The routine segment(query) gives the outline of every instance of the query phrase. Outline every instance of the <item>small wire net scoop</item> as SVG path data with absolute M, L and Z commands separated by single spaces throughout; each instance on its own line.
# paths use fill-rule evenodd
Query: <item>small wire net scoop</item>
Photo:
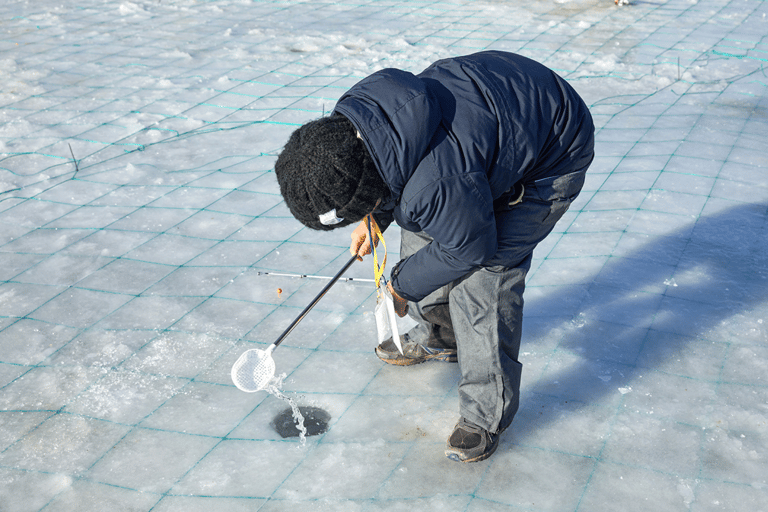
M 242 391 L 251 393 L 266 389 L 274 378 L 275 372 L 275 362 L 271 355 L 277 345 L 271 344 L 266 350 L 258 349 L 250 349 L 243 353 L 233 365 L 231 371 L 231 377 L 236 387 Z

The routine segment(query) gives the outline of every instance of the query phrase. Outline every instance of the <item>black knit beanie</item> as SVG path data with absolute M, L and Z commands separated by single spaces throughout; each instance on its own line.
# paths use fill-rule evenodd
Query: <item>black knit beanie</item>
M 283 198 L 294 217 L 308 227 L 318 230 L 329 230 L 348 225 L 361 220 L 375 208 L 377 200 L 388 196 L 388 189 L 376 169 L 375 165 L 352 123 L 344 116 L 336 114 L 307 123 L 293 132 L 276 162 L 275 171 Z

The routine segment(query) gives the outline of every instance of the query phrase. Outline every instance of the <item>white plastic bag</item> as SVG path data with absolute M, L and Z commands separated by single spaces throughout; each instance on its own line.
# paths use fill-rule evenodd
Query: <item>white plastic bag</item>
M 377 302 L 375 310 L 375 317 L 377 326 L 378 342 L 381 343 L 386 340 L 391 336 L 400 353 L 403 354 L 399 332 L 396 320 L 397 316 L 394 309 L 394 302 L 391 294 L 386 286 L 383 284 L 378 287 Z

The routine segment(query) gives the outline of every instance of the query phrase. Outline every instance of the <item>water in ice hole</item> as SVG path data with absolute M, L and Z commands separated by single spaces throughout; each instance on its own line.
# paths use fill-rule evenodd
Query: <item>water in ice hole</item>
M 299 416 L 303 418 L 303 431 L 300 430 L 299 423 L 292 405 L 284 410 L 274 418 L 271 424 L 275 431 L 280 434 L 282 438 L 295 437 L 301 436 L 303 432 L 305 436 L 309 436 L 318 435 L 324 433 L 328 430 L 328 424 L 330 420 L 330 414 L 322 408 L 311 406 L 301 406 L 298 408 Z
M 287 374 L 284 373 L 279 376 L 273 378 L 264 390 L 276 397 L 288 403 L 290 408 L 279 415 L 273 420 L 273 425 L 280 435 L 284 438 L 298 435 L 300 443 L 303 447 L 306 443 L 307 429 L 304 424 L 304 417 L 301 410 L 294 400 L 283 393 L 280 389 Z M 287 426 L 284 420 L 277 421 L 290 412 L 291 417 Z M 292 434 L 283 434 L 290 431 Z

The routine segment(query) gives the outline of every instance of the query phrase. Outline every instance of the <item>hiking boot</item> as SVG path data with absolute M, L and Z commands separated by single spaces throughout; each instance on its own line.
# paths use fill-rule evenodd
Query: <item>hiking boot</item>
M 455 461 L 464 462 L 475 462 L 484 460 L 491 456 L 497 448 L 500 435 L 500 433 L 493 434 L 469 421 L 461 417 L 454 430 L 447 442 L 445 453 L 448 458 Z
M 400 353 L 392 338 L 386 340 L 376 347 L 375 352 L 378 357 L 383 361 L 389 364 L 404 366 L 422 363 L 428 360 L 434 360 L 448 362 L 457 362 L 457 348 L 441 348 L 425 346 L 412 341 L 407 334 L 400 337 L 403 350 L 403 354 Z

